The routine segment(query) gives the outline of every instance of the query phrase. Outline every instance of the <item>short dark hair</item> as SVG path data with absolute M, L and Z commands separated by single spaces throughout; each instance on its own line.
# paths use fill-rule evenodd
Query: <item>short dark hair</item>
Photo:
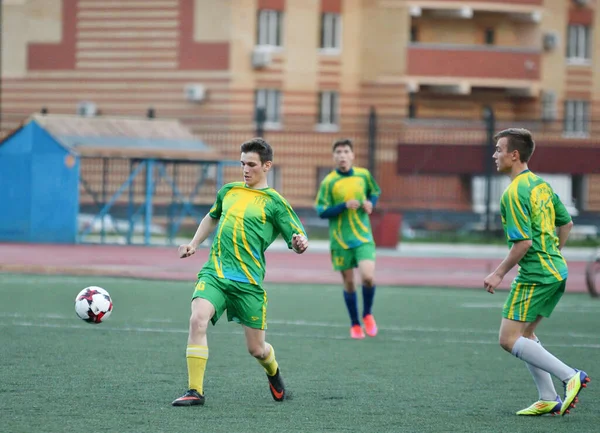
M 340 139 L 335 141 L 333 144 L 332 148 L 332 152 L 335 152 L 336 148 L 342 146 L 346 146 L 350 147 L 350 150 L 353 151 L 353 145 L 352 140 L 351 140 L 347 138 L 343 138 L 345 139 Z
M 253 152 L 258 154 L 262 165 L 268 161 L 273 161 L 273 149 L 264 139 L 260 138 L 254 138 L 250 140 L 245 142 L 241 146 L 241 153 L 248 153 Z
M 503 137 L 507 137 L 507 149 L 510 153 L 515 150 L 519 151 L 520 159 L 521 162 L 527 163 L 531 157 L 535 149 L 535 143 L 531 133 L 529 130 L 522 128 L 510 128 L 499 132 L 494 136 L 494 140 L 496 141 Z

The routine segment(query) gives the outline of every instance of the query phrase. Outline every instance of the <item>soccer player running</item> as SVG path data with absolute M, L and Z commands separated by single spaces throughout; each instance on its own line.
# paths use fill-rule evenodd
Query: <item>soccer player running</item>
M 272 165 L 273 153 L 271 146 L 262 139 L 256 138 L 241 144 L 241 163 L 244 181 L 226 184 L 218 192 L 215 203 L 201 222 L 191 242 L 178 248 L 180 258 L 189 257 L 195 253 L 197 247 L 217 228 L 208 260 L 199 272 L 192 299 L 186 355 L 188 372 L 188 392 L 172 402 L 173 406 L 203 405 L 205 401 L 203 382 L 209 351 L 207 341 L 207 330 L 209 321 L 215 324 L 226 309 L 228 321 L 235 321 L 243 326 L 248 351 L 266 371 L 272 397 L 279 402 L 289 397 L 280 372 L 273 347 L 264 341 L 267 324 L 267 295 L 262 286 L 265 270 L 265 251 L 280 233 L 291 249 L 301 255 L 308 247 L 308 241 L 298 217 L 286 200 L 267 184 L 267 174 Z
M 316 201 L 316 209 L 319 217 L 329 219 L 329 230 L 331 257 L 333 269 L 341 272 L 344 286 L 344 298 L 351 322 L 350 334 L 352 339 L 362 339 L 366 337 L 360 324 L 354 278 L 354 268 L 358 267 L 362 282 L 363 308 L 363 320 L 367 336 L 376 337 L 378 330 L 372 310 L 375 293 L 374 273 L 376 252 L 369 218 L 380 194 L 380 189 L 368 170 L 363 168 L 353 167 L 354 154 L 352 141 L 347 138 L 334 142 L 332 151 L 336 169 L 327 175 L 321 183 Z
M 493 272 L 484 279 L 484 286 L 492 295 L 506 274 L 516 265 L 520 265 L 518 273 L 511 286 L 511 290 L 504 305 L 499 335 L 499 342 L 502 348 L 525 362 L 536 384 L 540 399 L 529 407 L 517 412 L 517 415 L 565 414 L 573 407 L 579 393 L 589 380 L 586 373 L 568 366 L 545 349 L 536 336 L 535 330 L 543 317 L 549 317 L 565 291 L 568 269 L 561 252 L 566 243 L 573 224 L 566 209 L 548 183 L 530 171 L 527 164 L 534 151 L 535 143 L 529 130 L 510 128 L 495 135 L 496 144 L 494 158 L 499 172 L 509 175 L 512 181 L 503 194 L 501 200 L 501 219 L 510 249 L 507 256 Z M 561 380 L 566 388 L 563 401 L 555 390 L 551 375 Z

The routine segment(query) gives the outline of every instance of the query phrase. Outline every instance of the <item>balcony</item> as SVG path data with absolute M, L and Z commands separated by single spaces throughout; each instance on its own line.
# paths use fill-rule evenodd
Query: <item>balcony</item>
M 408 3 L 410 15 L 414 17 L 418 17 L 426 14 L 431 16 L 448 17 L 467 19 L 473 18 L 473 15 L 478 12 L 489 12 L 506 14 L 509 18 L 522 21 L 538 23 L 541 19 L 541 12 L 543 8 L 543 0 L 480 0 L 476 2 L 457 0 L 415 0 Z
M 430 44 L 416 43 L 409 45 L 407 49 L 407 80 L 411 91 L 417 91 L 420 85 L 437 86 L 453 93 L 467 94 L 473 87 L 503 88 L 524 96 L 536 96 L 539 90 L 540 75 L 541 51 L 537 49 L 530 49 L 473 45 Z

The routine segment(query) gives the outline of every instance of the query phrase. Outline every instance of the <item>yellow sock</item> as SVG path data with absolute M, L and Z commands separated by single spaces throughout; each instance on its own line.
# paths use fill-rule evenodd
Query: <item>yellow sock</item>
M 203 394 L 203 382 L 209 351 L 207 346 L 195 345 L 187 345 L 186 356 L 188 371 L 189 389 L 196 389 L 201 394 Z
M 260 365 L 265 369 L 266 373 L 270 376 L 274 376 L 276 373 L 278 368 L 278 364 L 275 358 L 275 352 L 273 346 L 269 345 L 270 349 L 269 355 L 264 359 L 257 359 Z

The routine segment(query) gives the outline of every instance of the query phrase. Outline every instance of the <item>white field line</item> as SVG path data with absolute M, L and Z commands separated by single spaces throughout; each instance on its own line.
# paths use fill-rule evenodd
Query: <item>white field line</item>
M 20 327 L 43 328 L 72 329 L 94 329 L 115 332 L 162 333 L 187 334 L 188 330 L 179 328 L 164 328 L 129 326 L 109 326 L 105 323 L 100 325 L 82 324 L 66 324 L 58 322 L 40 322 L 37 317 L 35 321 L 27 320 L 14 320 L 10 322 L 0 322 L 0 327 Z M 498 345 L 496 338 L 483 339 L 457 338 L 431 338 L 400 336 L 396 335 L 387 337 L 382 335 L 378 339 L 384 341 L 413 342 L 441 344 Z M 463 334 L 497 334 L 498 331 L 471 329 L 431 328 L 411 327 L 381 327 L 382 331 L 403 332 L 419 332 Z M 345 333 L 341 335 L 324 335 L 289 332 L 268 331 L 268 335 L 296 338 L 336 340 L 349 340 Z M 273 324 L 293 326 L 298 328 L 311 327 L 347 328 L 347 325 L 296 321 L 271 320 L 269 323 Z M 600 344 L 578 343 L 566 344 L 544 343 L 545 346 L 551 347 L 600 349 Z M 559 335 L 564 337 L 594 339 L 600 339 L 599 335 L 570 333 L 550 333 L 546 335 L 555 337 Z M 211 329 L 210 334 L 244 334 L 241 329 L 226 331 Z M 24 319 L 23 315 L 14 314 L 10 316 L 3 316 L 15 319 Z M 57 315 L 53 315 L 52 319 L 58 319 Z M 60 317 L 60 321 L 68 318 Z

